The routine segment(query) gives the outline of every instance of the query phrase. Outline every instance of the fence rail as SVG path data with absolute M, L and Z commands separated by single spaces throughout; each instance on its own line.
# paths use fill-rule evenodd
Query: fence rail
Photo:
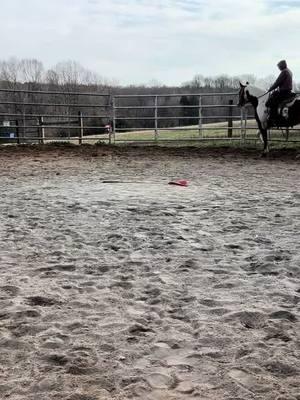
M 0 89 L 0 92 L 5 93 L 13 93 L 17 94 L 20 93 L 29 94 L 48 95 L 52 95 L 69 96 L 73 95 L 76 96 L 80 96 L 99 97 L 109 97 L 112 95 L 108 93 L 107 94 L 91 92 L 82 92 L 62 91 L 50 91 L 52 90 L 46 91 L 31 90 L 23 89 L 16 89 L 10 88 L 12 89 Z
M 76 141 L 80 144 L 86 141 L 107 141 L 111 143 L 155 143 L 160 142 L 220 140 L 236 141 L 257 140 L 253 132 L 257 127 L 250 109 L 237 107 L 237 92 L 153 94 L 121 95 L 109 93 L 58 91 L 43 91 L 19 89 L 0 89 L 0 143 L 44 143 L 50 141 Z M 293 133 L 299 133 L 300 129 L 288 129 L 285 134 L 278 137 L 272 133 L 271 140 L 280 141 L 300 142 L 300 137 L 292 137 Z M 89 99 L 85 101 L 76 102 L 84 96 Z M 37 101 L 43 97 L 48 97 L 47 101 Z

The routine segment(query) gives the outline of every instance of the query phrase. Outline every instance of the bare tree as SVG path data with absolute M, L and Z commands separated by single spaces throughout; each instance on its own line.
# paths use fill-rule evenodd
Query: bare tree
M 44 68 L 43 63 L 35 59 L 22 59 L 20 62 L 20 71 L 22 75 L 21 78 L 22 81 L 28 83 L 42 83 L 44 79 Z
M 256 83 L 258 87 L 260 87 L 265 90 L 268 90 L 270 87 L 274 82 L 276 78 L 274 75 L 269 75 L 263 78 L 258 79 Z
M 207 88 L 212 88 L 214 85 L 214 81 L 212 77 L 205 77 L 204 80 L 204 86 Z
M 0 72 L 1 88 L 6 89 L 15 90 L 20 88 L 21 76 L 21 69 L 20 62 L 17 58 L 13 57 L 5 61 L 6 60 L 0 61 Z M 23 93 L 15 92 L 1 93 L 1 98 L 4 103 L 1 106 L 3 113 L 12 114 L 10 113 L 20 114 L 24 111 L 24 107 L 22 104 L 25 98 Z
M 21 81 L 21 76 L 20 61 L 16 58 L 11 58 L 7 61 L 0 61 L 0 78 L 2 82 L 6 82 L 6 84 L 10 87 L 14 87 L 17 83 Z
M 225 75 L 220 75 L 216 77 L 214 81 L 215 85 L 215 87 L 219 89 L 223 89 L 227 88 L 231 86 L 231 80 L 228 76 L 224 74 Z
M 54 85 L 54 87 L 59 85 L 59 76 L 57 72 L 52 69 L 49 69 L 45 74 L 45 83 L 53 87 Z
M 246 82 L 250 82 L 248 83 L 255 85 L 257 78 L 252 74 L 243 74 L 239 76 L 240 81 Z

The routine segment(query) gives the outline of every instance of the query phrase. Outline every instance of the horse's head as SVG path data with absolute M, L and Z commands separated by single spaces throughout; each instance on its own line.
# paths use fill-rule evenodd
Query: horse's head
M 240 82 L 239 81 L 240 86 L 239 95 L 239 100 L 237 105 L 240 107 L 242 107 L 246 105 L 249 101 L 248 95 L 249 97 L 249 90 L 248 92 L 247 87 L 249 84 L 247 81 L 245 85 Z

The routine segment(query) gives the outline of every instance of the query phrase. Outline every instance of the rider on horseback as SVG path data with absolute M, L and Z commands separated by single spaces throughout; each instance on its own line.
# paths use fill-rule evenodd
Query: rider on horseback
M 273 92 L 270 97 L 266 103 L 266 106 L 270 108 L 269 115 L 269 120 L 271 124 L 275 122 L 277 118 L 278 114 L 277 113 L 277 109 L 279 105 L 282 101 L 291 97 L 293 86 L 293 75 L 291 71 L 287 68 L 287 64 L 285 60 L 281 60 L 277 65 L 281 72 L 276 80 L 273 85 L 269 88 L 268 92 Z

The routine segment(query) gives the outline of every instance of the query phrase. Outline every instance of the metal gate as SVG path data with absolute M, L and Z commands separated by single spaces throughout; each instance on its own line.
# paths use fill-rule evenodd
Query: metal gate
M 12 89 L 0 89 L 0 143 L 46 143 L 56 141 L 65 141 L 79 143 L 146 143 L 173 142 L 221 141 L 228 142 L 239 141 L 257 141 L 257 128 L 251 108 L 240 108 L 236 106 L 237 100 L 237 92 L 221 93 L 188 93 L 132 95 L 90 92 L 54 91 L 23 90 L 11 88 Z M 299 142 L 299 129 L 291 129 L 287 132 L 276 131 L 270 132 L 270 140 L 275 141 L 286 141 Z

